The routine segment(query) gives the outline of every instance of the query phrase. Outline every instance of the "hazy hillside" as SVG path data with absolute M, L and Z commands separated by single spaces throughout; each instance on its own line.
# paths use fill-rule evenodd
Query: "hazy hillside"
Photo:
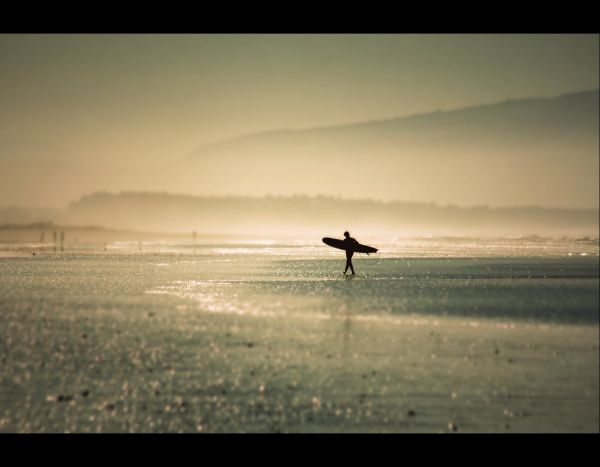
M 524 99 L 457 110 L 432 113 L 408 117 L 302 130 L 282 130 L 244 136 L 227 141 L 202 146 L 176 164 L 132 169 L 93 169 L 73 166 L 70 162 L 46 159 L 60 153 L 50 147 L 46 155 L 41 144 L 28 147 L 26 152 L 17 153 L 14 144 L 0 147 L 0 205 L 63 206 L 86 193 L 102 190 L 166 191 L 196 195 L 248 195 L 253 196 L 305 194 L 388 200 L 401 199 L 409 201 L 470 206 L 486 203 L 493 206 L 534 205 L 553 207 L 597 207 L 599 195 L 598 89 L 551 98 Z
M 598 90 L 553 98 L 519 100 L 453 111 L 439 112 L 411 117 L 300 131 L 285 130 L 246 136 L 222 143 L 200 147 L 179 165 L 176 178 L 186 187 L 196 183 L 196 193 L 245 194 L 324 194 L 389 200 L 398 199 L 467 205 L 486 203 L 493 205 L 598 206 Z
M 71 204 L 65 215 L 74 223 L 95 224 L 113 228 L 179 232 L 223 233 L 237 235 L 281 235 L 304 236 L 340 235 L 347 228 L 370 236 L 386 235 L 407 236 L 431 233 L 437 235 L 529 235 L 533 234 L 554 235 L 598 235 L 598 210 L 541 209 L 537 208 L 514 208 L 492 209 L 487 207 L 463 208 L 422 203 L 391 202 L 387 203 L 362 200 L 346 200 L 327 197 L 271 197 L 259 198 L 237 197 L 197 197 L 159 193 L 97 193 L 83 198 Z

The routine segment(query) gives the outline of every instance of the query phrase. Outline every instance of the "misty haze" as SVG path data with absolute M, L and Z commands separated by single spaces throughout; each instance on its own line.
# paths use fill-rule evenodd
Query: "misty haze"
M 108 35 L 0 35 L 0 243 L 0 423 L 0 432 L 598 432 L 599 264 L 599 35 Z

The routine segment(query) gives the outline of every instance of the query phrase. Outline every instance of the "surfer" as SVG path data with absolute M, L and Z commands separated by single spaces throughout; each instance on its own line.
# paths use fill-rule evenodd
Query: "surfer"
M 346 256 L 347 260 L 344 272 L 345 275 L 349 267 L 352 271 L 352 275 L 356 275 L 351 260 L 354 253 L 351 248 L 346 248 Z M 349 246 L 355 244 L 359 245 L 356 240 L 350 236 L 347 230 L 344 234 L 345 240 L 344 238 L 343 243 Z
M 354 238 L 350 237 L 349 232 L 345 231 L 344 234 L 345 239 L 343 240 L 328 237 L 324 237 L 322 240 L 325 244 L 334 248 L 345 250 L 347 260 L 345 269 L 343 272 L 345 276 L 349 267 L 352 271 L 352 275 L 356 275 L 351 261 L 354 253 L 366 253 L 367 255 L 371 253 L 376 253 L 379 249 L 366 245 L 360 245 Z

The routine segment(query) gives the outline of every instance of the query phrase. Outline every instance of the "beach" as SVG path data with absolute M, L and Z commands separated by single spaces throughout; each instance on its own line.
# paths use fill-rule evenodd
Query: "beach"
M 56 253 L 30 246 L 5 248 L 0 264 L 0 432 L 241 432 L 498 433 L 599 431 L 599 261 L 597 240 L 544 241 L 535 239 L 494 242 L 421 239 L 417 241 L 382 244 L 376 255 L 355 255 L 356 278 L 343 276 L 344 254 L 316 242 L 258 242 L 184 245 L 175 243 L 113 243 L 107 251 L 91 247 Z

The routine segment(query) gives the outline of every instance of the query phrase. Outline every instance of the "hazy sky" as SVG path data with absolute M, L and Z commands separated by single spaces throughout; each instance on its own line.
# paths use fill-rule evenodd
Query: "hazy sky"
M 377 119 L 533 96 L 546 96 L 599 87 L 599 35 L 247 35 L 1 35 L 0 40 L 0 148 L 22 143 L 67 155 L 85 165 L 99 165 L 153 163 L 181 158 L 200 144 L 252 132 L 281 128 L 298 128 Z

